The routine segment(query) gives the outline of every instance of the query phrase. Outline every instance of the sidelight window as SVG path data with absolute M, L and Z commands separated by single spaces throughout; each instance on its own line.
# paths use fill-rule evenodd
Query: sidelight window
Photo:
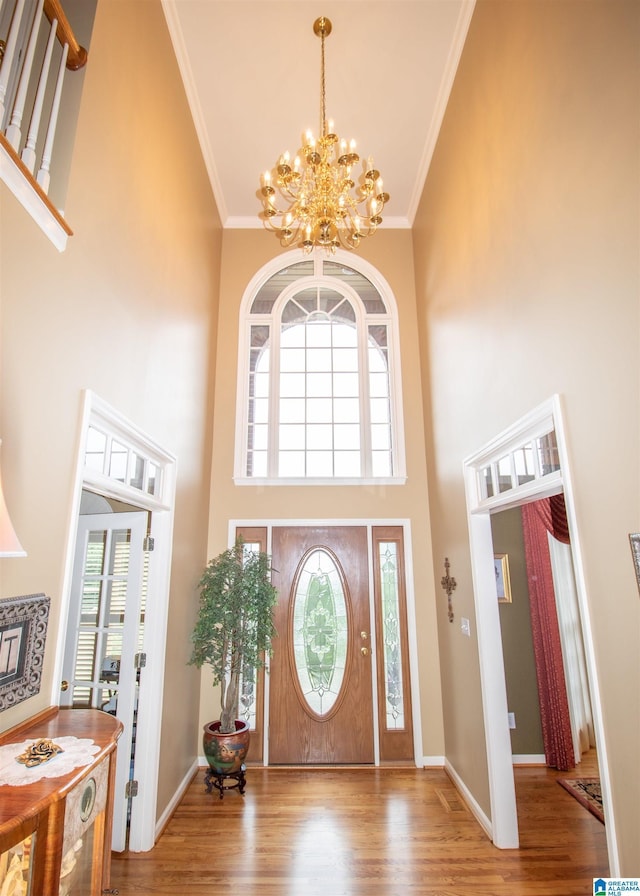
M 400 594 L 399 590 L 397 544 L 393 541 L 383 541 L 378 544 L 379 558 L 381 608 L 383 655 L 383 674 L 385 693 L 385 722 L 387 729 L 404 729 L 404 701 L 400 612 Z

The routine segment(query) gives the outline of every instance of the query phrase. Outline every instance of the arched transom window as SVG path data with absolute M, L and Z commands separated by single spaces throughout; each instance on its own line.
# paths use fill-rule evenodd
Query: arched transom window
M 275 481 L 393 481 L 404 480 L 404 465 L 395 303 L 388 287 L 370 266 L 318 255 L 300 260 L 300 253 L 291 253 L 292 262 L 284 267 L 282 256 L 254 279 L 246 292 L 241 311 L 239 390 L 236 465 L 236 482 Z

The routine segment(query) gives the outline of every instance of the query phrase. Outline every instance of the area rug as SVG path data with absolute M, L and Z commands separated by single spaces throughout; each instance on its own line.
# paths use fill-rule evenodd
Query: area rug
M 598 820 L 604 824 L 604 817 L 600 782 L 599 778 L 578 778 L 574 779 L 558 778 L 558 783 L 568 791 L 580 804 L 591 812 Z

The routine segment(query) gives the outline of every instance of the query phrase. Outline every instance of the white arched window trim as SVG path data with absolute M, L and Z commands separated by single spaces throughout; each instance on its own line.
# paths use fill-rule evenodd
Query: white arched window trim
M 234 471 L 235 485 L 339 485 L 404 484 L 406 480 L 405 448 L 402 397 L 401 363 L 397 306 L 394 294 L 386 280 L 374 266 L 359 257 L 340 249 L 328 257 L 323 250 L 318 250 L 311 256 L 303 256 L 299 250 L 291 250 L 275 257 L 256 273 L 245 289 L 240 307 Z M 250 477 L 246 475 L 247 439 L 249 394 L 250 324 L 271 323 L 279 319 L 281 309 L 299 290 L 299 282 L 288 287 L 278 299 L 271 313 L 263 315 L 250 314 L 251 305 L 261 286 L 282 269 L 312 257 L 318 272 L 323 261 L 341 263 L 365 276 L 378 291 L 388 312 L 376 316 L 376 320 L 387 325 L 391 412 L 391 434 L 393 450 L 393 475 L 384 477 L 324 478 L 300 477 Z M 358 343 L 361 355 L 367 352 L 366 318 L 360 296 L 345 281 L 340 281 L 340 289 L 350 300 L 355 311 L 359 336 Z M 305 286 L 327 285 L 333 281 L 331 277 L 311 276 L 304 278 Z M 273 352 L 279 347 L 280 331 L 274 327 L 271 334 Z M 368 427 L 362 426 L 363 446 L 368 449 Z M 369 419 L 367 395 L 360 395 L 360 401 L 367 404 L 363 420 Z M 270 421 L 275 420 L 273 409 L 270 409 Z

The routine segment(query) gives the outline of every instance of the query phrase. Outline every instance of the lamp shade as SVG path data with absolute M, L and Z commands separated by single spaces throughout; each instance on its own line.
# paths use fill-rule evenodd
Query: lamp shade
M 0 558 L 13 557 L 22 557 L 26 556 L 26 552 L 22 547 L 13 527 L 6 505 L 2 488 L 2 479 L 0 473 Z

